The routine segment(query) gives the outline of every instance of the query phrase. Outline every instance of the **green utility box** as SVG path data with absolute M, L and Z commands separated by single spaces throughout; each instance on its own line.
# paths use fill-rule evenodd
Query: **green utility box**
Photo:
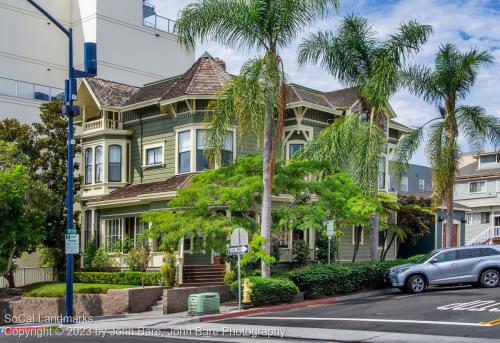
M 188 301 L 188 314 L 192 316 L 199 315 L 218 313 L 220 312 L 219 308 L 220 304 L 220 298 L 218 293 L 201 293 L 199 294 L 193 294 L 189 296 Z

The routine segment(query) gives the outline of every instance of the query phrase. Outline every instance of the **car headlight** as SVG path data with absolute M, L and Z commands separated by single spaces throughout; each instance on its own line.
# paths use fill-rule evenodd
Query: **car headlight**
M 411 268 L 409 267 L 401 267 L 403 268 L 398 268 L 397 271 L 397 273 L 401 273 L 405 272 Z

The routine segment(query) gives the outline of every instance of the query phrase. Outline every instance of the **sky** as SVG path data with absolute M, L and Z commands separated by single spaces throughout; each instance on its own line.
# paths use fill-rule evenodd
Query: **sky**
M 381 38 L 391 34 L 402 22 L 415 19 L 421 23 L 432 25 L 434 32 L 420 53 L 409 62 L 432 65 L 435 54 L 441 44 L 449 42 L 456 44 L 462 50 L 476 48 L 489 51 L 495 58 L 497 63 L 481 70 L 476 83 L 469 97 L 464 100 L 464 104 L 484 106 L 486 112 L 500 118 L 500 0 L 340 0 L 341 9 L 339 13 L 319 21 L 312 26 L 304 29 L 302 34 L 285 50 L 280 52 L 289 81 L 323 91 L 328 91 L 342 88 L 339 82 L 318 66 L 298 67 L 296 60 L 297 47 L 307 34 L 321 30 L 334 31 L 343 15 L 354 13 L 368 19 Z M 391 98 L 390 102 L 397 115 L 396 120 L 410 127 L 417 127 L 428 120 L 436 117 L 436 108 L 405 91 L 400 91 Z M 242 53 L 211 42 L 197 43 L 195 56 L 197 57 L 207 50 L 212 56 L 224 59 L 229 72 L 237 74 L 242 64 L 250 58 L 258 56 L 258 51 L 253 51 Z M 153 0 L 158 14 L 169 18 L 176 19 L 180 10 L 194 0 Z M 411 163 L 428 165 L 423 146 L 414 156 Z M 460 138 L 462 151 L 467 152 L 470 148 L 464 140 Z

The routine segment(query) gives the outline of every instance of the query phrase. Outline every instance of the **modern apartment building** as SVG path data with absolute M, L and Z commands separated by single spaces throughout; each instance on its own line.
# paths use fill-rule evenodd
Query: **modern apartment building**
M 87 242 L 95 236 L 103 247 L 108 247 L 126 238 L 137 242 L 148 223 L 142 223 L 141 214 L 147 211 L 167 208 L 169 200 L 175 197 L 179 189 L 186 186 L 195 174 L 210 167 L 204 156 L 206 127 L 204 120 L 208 103 L 232 76 L 226 71 L 224 62 L 205 53 L 186 71 L 182 74 L 138 87 L 99 79 L 84 79 L 78 87 L 78 104 L 82 107 L 81 116 L 76 119 L 82 130 L 81 137 L 82 141 L 84 180 L 82 195 L 82 242 Z M 280 154 L 280 158 L 289 158 L 335 119 L 345 115 L 362 114 L 359 98 L 354 88 L 325 92 L 308 88 L 295 84 L 289 84 L 287 88 L 287 113 L 283 135 L 284 147 Z M 181 265 L 213 264 L 213 252 L 198 253 L 193 251 L 194 241 L 204 237 L 186 237 L 179 243 L 177 260 Z M 238 155 L 259 153 L 255 146 L 238 142 L 237 125 L 228 130 L 225 148 L 222 152 L 224 163 L 231 163 Z M 313 229 L 303 232 L 284 232 L 282 236 L 282 261 L 290 259 L 293 240 L 299 238 L 306 241 L 313 255 L 316 247 L 316 236 Z M 352 231 L 348 228 L 342 240 L 340 260 L 351 260 L 353 247 Z M 389 136 L 389 130 L 400 131 L 399 125 L 393 121 L 395 114 L 389 107 L 381 117 L 380 123 Z M 361 247 L 357 256 L 361 259 L 367 259 L 369 249 L 369 234 L 363 233 Z M 387 191 L 387 160 L 384 155 L 381 164 L 380 188 Z M 162 252 L 154 252 L 151 266 L 161 266 Z M 154 251 L 159 243 L 151 238 L 149 242 Z M 394 138 L 388 145 L 393 147 L 397 142 Z M 279 197 L 274 197 L 273 202 L 284 201 Z M 395 250 L 388 255 L 395 258 Z
M 389 192 L 392 192 L 400 194 L 412 195 L 416 195 L 424 193 L 432 192 L 433 187 L 432 182 L 432 170 L 430 167 L 412 164 L 409 164 L 406 174 L 398 179 L 395 175 L 394 171 L 389 167 Z
M 74 59 L 75 67 L 82 69 L 83 49 L 83 42 L 97 42 L 98 78 L 138 86 L 184 72 L 194 61 L 194 53 L 181 48 L 172 32 L 174 22 L 157 14 L 153 5 L 144 0 L 38 0 L 36 1 L 65 26 L 73 29 L 74 43 Z M 25 0 L 0 0 L 0 81 L 0 118 L 15 117 L 26 123 L 37 121 L 40 103 L 63 96 L 64 81 L 67 77 L 68 44 L 66 36 L 44 16 Z M 169 13 L 171 17 L 177 13 Z

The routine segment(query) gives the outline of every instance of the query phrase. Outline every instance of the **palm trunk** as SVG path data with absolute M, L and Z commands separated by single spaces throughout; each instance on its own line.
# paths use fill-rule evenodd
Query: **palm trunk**
M 273 130 L 273 120 L 272 116 L 273 112 L 272 99 L 272 90 L 269 86 L 266 90 L 265 119 L 263 150 L 263 187 L 261 215 L 261 236 L 265 238 L 263 245 L 264 252 L 270 256 L 271 250 L 271 228 L 272 222 L 271 207 L 272 203 L 271 194 L 271 187 L 272 183 L 270 166 L 272 146 Z M 261 265 L 262 277 L 270 277 L 270 265 L 262 260 Z
M 373 213 L 370 218 L 370 224 L 371 228 L 370 233 L 370 261 L 377 261 L 378 249 L 379 227 L 379 213 Z
M 447 203 L 447 209 L 446 230 L 446 234 L 445 238 L 446 242 L 446 247 L 448 248 L 452 246 L 453 228 L 453 211 L 454 213 L 453 206 L 453 189 L 452 189 L 448 192 Z
M 393 243 L 394 243 L 396 236 L 396 234 L 393 234 L 390 241 L 389 242 L 382 256 L 381 261 L 385 261 L 388 252 L 391 248 Z

